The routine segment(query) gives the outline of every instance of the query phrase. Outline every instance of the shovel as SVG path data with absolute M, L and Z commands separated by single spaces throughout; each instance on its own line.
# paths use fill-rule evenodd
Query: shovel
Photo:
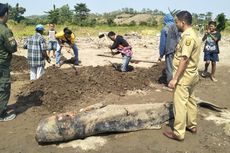
M 75 75 L 79 75 L 78 74 L 76 67 L 75 68 L 74 64 L 72 64 L 69 62 L 63 62 L 69 64 L 71 68 L 73 68 L 75 72 Z M 65 47 L 67 52 L 71 54 L 73 56 L 75 55 L 70 51 L 71 47 L 67 45 L 62 46 Z
M 112 66 L 115 70 L 119 70 L 118 66 L 110 61 L 108 60 L 107 60 Z

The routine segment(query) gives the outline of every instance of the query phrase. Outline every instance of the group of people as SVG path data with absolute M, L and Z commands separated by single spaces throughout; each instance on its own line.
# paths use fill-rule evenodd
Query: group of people
M 48 36 L 49 40 L 48 45 L 48 49 L 47 46 L 46 41 L 43 35 L 45 30 L 44 25 L 38 24 L 35 28 L 35 35 L 28 37 L 23 47 L 28 50 L 27 58 L 30 71 L 30 80 L 35 80 L 41 77 L 45 72 L 45 66 L 46 60 L 49 64 L 51 62 L 51 58 L 56 58 L 56 66 L 59 67 L 61 66 L 61 51 L 63 47 L 67 47 L 73 50 L 74 54 L 74 65 L 79 65 L 78 50 L 77 46 L 75 43 L 75 36 L 73 32 L 69 28 L 65 28 L 61 31 L 57 33 L 55 30 L 55 24 L 49 24 L 49 32 Z M 0 121 L 8 121 L 13 120 L 17 115 L 13 113 L 7 113 L 7 105 L 9 100 L 10 94 L 11 85 L 10 78 L 10 65 L 13 53 L 17 51 L 17 43 L 15 39 L 11 30 L 7 27 L 7 23 L 9 14 L 9 9 L 7 4 L 0 3 Z M 121 67 L 120 71 L 124 72 L 128 71 L 128 65 L 132 55 L 132 47 L 128 43 L 121 35 L 117 35 L 112 31 L 108 33 L 108 37 L 114 42 L 112 45 L 108 46 L 112 52 L 113 55 L 121 53 L 123 57 L 123 63 Z M 112 51 L 112 50 L 116 49 L 116 52 Z M 51 51 L 54 51 L 51 56 Z
M 197 107 L 194 89 L 199 79 L 198 66 L 201 49 L 201 41 L 192 26 L 192 15 L 187 11 L 182 11 L 176 14 L 175 21 L 171 14 L 167 14 L 164 19 L 164 23 L 165 25 L 161 32 L 160 45 L 160 53 L 159 62 L 165 55 L 167 80 L 167 86 L 173 90 L 173 98 L 174 124 L 171 131 L 165 131 L 163 134 L 168 138 L 180 141 L 184 140 L 186 130 L 196 134 L 197 130 Z M 8 17 L 8 6 L 0 3 L 0 121 L 8 121 L 14 119 L 16 115 L 7 113 L 7 105 L 10 95 L 10 65 L 12 54 L 17 51 L 17 44 L 13 36 L 12 31 L 8 28 L 6 24 Z M 26 45 L 28 52 L 28 58 L 30 69 L 30 79 L 33 80 L 39 78 L 44 72 L 45 59 L 50 62 L 49 52 L 46 52 L 46 45 L 44 37 L 42 35 L 44 31 L 43 25 L 38 25 L 35 27 L 36 33 L 32 37 L 28 38 Z M 75 64 L 79 65 L 78 54 L 78 49 L 74 41 L 75 37 L 74 33 L 69 28 L 64 28 L 62 32 L 56 33 L 54 29 L 54 25 L 51 25 L 49 36 L 49 50 L 54 50 L 53 57 L 56 57 L 56 65 L 60 67 L 60 55 L 62 47 L 66 44 L 73 49 L 74 54 Z M 215 77 L 215 70 L 219 51 L 218 42 L 221 38 L 220 33 L 215 30 L 216 26 L 215 22 L 211 21 L 209 24 L 209 28 L 203 38 L 205 42 L 204 53 L 205 69 L 202 75 L 206 76 L 210 60 L 212 64 L 211 80 L 216 81 Z M 123 57 L 123 62 L 120 71 L 124 72 L 128 71 L 128 65 L 132 56 L 132 48 L 122 36 L 118 35 L 111 31 L 107 36 L 113 41 L 112 45 L 108 46 L 111 50 L 113 55 L 121 53 Z
M 49 24 L 50 28 L 48 38 L 49 38 L 48 47 L 47 49 L 46 46 L 46 42 L 44 37 L 43 36 L 44 30 L 45 30 L 43 25 L 39 24 L 35 27 L 35 34 L 27 39 L 26 44 L 25 42 L 24 48 L 28 50 L 28 58 L 27 56 L 29 66 L 30 68 L 30 80 L 35 80 L 42 76 L 44 74 L 45 66 L 45 61 L 46 59 L 49 64 L 51 62 L 50 57 L 55 58 L 56 58 L 56 66 L 59 67 L 61 66 L 60 62 L 61 54 L 62 47 L 66 46 L 73 49 L 74 55 L 75 55 L 74 59 L 75 59 L 74 63 L 75 65 L 79 65 L 78 54 L 78 49 L 76 44 L 75 43 L 75 36 L 73 32 L 69 29 L 68 28 L 64 28 L 62 32 L 56 33 L 56 32 L 54 28 L 54 24 Z M 53 55 L 51 57 L 50 52 L 53 51 Z
M 61 51 L 63 47 L 68 47 L 68 48 L 73 50 L 74 54 L 74 65 L 79 65 L 78 53 L 78 49 L 76 44 L 75 41 L 75 36 L 73 32 L 68 28 L 64 28 L 61 32 L 57 33 L 56 32 L 54 26 L 54 24 L 49 24 L 50 28 L 48 33 L 48 37 L 49 41 L 48 44 L 48 48 L 46 48 L 46 44 L 45 39 L 43 36 L 44 29 L 44 25 L 38 24 L 35 28 L 36 34 L 31 37 L 28 38 L 24 46 L 24 48 L 28 50 L 28 62 L 30 69 L 30 80 L 35 80 L 42 76 L 44 74 L 45 66 L 45 61 L 46 59 L 49 64 L 51 62 L 50 58 L 56 58 L 56 66 L 59 67 L 61 66 Z M 131 60 L 132 54 L 132 48 L 128 43 L 122 36 L 118 35 L 117 35 L 112 31 L 107 34 L 107 36 L 114 42 L 113 44 L 108 46 L 111 50 L 112 55 L 115 55 L 121 53 L 123 58 L 123 62 L 120 69 L 118 69 L 122 72 L 127 72 L 128 70 L 129 61 Z M 52 55 L 51 56 L 51 51 L 53 51 Z M 70 52 L 70 50 L 67 51 Z
M 192 16 L 189 12 L 185 11 L 180 11 L 176 16 L 175 23 L 173 16 L 170 14 L 165 15 L 164 20 L 164 26 L 161 32 L 159 51 L 160 56 L 158 59 L 159 63 L 165 55 L 166 78 L 167 81 L 166 86 L 173 90 L 173 98 L 174 124 L 171 131 L 165 131 L 163 134 L 167 137 L 175 140 L 180 141 L 184 140 L 185 132 L 187 130 L 194 134 L 197 133 L 197 107 L 194 89 L 199 80 L 198 66 L 201 48 L 201 42 L 197 34 L 192 27 Z M 218 43 L 221 38 L 221 34 L 216 29 L 217 26 L 215 21 L 209 21 L 208 28 L 202 40 L 205 41 L 204 50 L 203 49 L 204 54 L 205 68 L 201 75 L 204 77 L 206 77 L 208 73 L 208 67 L 211 61 L 212 65 L 211 76 L 210 79 L 215 82 L 218 80 L 215 77 L 216 64 L 219 60 L 218 53 L 219 55 L 219 48 Z
M 167 86 L 169 82 L 172 78 L 173 65 L 172 62 L 176 48 L 176 46 L 181 38 L 181 35 L 177 28 L 172 15 L 170 14 L 166 14 L 164 18 L 164 26 L 161 32 L 159 49 L 159 53 L 160 55 L 158 59 L 158 62 L 162 62 L 161 61 L 164 55 L 165 57 L 165 62 L 166 84 Z M 202 78 L 208 76 L 208 67 L 211 62 L 212 64 L 211 74 L 210 77 L 212 81 L 217 82 L 217 80 L 215 76 L 216 66 L 216 62 L 220 61 L 219 60 L 219 47 L 218 43 L 221 39 L 221 35 L 219 31 L 216 30 L 217 25 L 215 21 L 210 21 L 208 24 L 208 29 L 207 29 L 205 34 L 202 39 L 203 42 L 205 42 L 204 48 L 203 53 L 204 51 L 204 56 L 205 66 L 204 70 L 201 74 Z

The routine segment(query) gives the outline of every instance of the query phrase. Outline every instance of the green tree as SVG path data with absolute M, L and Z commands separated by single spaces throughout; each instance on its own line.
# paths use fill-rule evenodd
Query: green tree
M 26 9 L 20 6 L 19 6 L 18 2 L 15 7 L 9 6 L 9 12 L 10 10 L 9 19 L 11 19 L 17 22 L 18 23 L 19 23 L 24 19 L 26 19 L 22 16 L 26 11 Z
M 74 7 L 75 15 L 75 22 L 79 25 L 84 25 L 81 23 L 85 23 L 85 22 L 89 15 L 90 9 L 88 9 L 85 3 L 78 3 L 80 4 L 76 4 Z
M 147 26 L 149 24 L 145 21 L 142 21 L 138 24 L 141 26 Z
M 164 13 L 163 12 L 158 10 L 159 9 L 154 9 L 156 10 L 153 10 L 152 14 L 157 15 L 164 15 Z
M 147 15 L 148 14 L 153 14 L 153 10 L 152 10 L 148 8 L 146 10 Z
M 129 24 L 129 26 L 135 26 L 136 24 L 136 22 L 135 21 L 131 21 Z
M 114 20 L 112 17 L 108 17 L 107 20 L 107 24 L 110 26 L 114 26 L 115 25 Z
M 206 15 L 205 19 L 208 21 L 211 21 L 212 19 L 212 17 L 213 13 L 211 12 L 207 12 Z
M 56 7 L 57 6 L 53 5 L 53 10 L 51 10 L 47 12 L 44 12 L 48 14 L 47 19 L 48 17 L 48 22 L 50 23 L 57 24 L 59 20 L 59 9 L 56 9 Z
M 120 10 L 124 13 L 131 14 L 137 14 L 137 11 L 132 8 L 123 8 Z
M 58 9 L 58 14 L 59 20 L 58 18 L 58 23 L 63 23 L 68 22 L 68 23 L 72 22 L 73 13 L 70 9 L 67 3 L 66 5 L 65 5 Z
M 199 23 L 198 22 L 199 18 L 198 20 L 198 14 L 194 13 L 192 15 L 192 21 L 194 25 L 198 25 Z
M 224 30 L 226 26 L 226 22 L 227 20 L 224 13 L 220 13 L 222 14 L 218 14 L 218 16 L 216 18 L 217 24 L 218 22 L 217 29 L 217 30 L 222 31 Z
M 32 25 L 41 24 L 45 25 L 45 24 L 49 23 L 46 17 L 46 15 L 41 15 L 43 16 L 33 16 L 26 18 L 20 22 L 26 25 Z
M 205 24 L 206 19 L 205 21 L 205 19 L 206 15 L 202 13 L 198 14 L 198 23 L 201 24 Z
M 152 17 L 152 18 L 148 20 L 147 25 L 150 26 L 157 26 L 158 24 L 157 20 L 155 19 L 157 18 Z

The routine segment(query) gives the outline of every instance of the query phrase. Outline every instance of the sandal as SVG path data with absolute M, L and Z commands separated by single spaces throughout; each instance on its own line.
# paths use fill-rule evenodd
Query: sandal
M 203 71 L 201 75 L 202 77 L 206 77 L 207 75 L 207 71 Z
M 218 81 L 215 77 L 211 77 L 211 79 L 213 82 L 217 82 Z
M 16 118 L 16 114 L 11 114 L 5 113 L 1 115 L 0 118 L 0 122 L 10 121 Z

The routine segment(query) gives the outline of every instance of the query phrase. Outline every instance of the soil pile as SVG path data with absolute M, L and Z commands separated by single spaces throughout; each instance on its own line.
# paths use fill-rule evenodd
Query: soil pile
M 28 69 L 28 65 L 26 57 L 22 56 L 13 55 L 13 57 L 11 63 L 11 70 L 14 72 L 20 72 L 27 71 Z
M 25 100 L 29 99 L 36 103 L 42 103 L 42 106 L 46 107 L 49 111 L 54 112 L 62 112 L 66 111 L 65 106 L 69 107 L 73 106 L 73 108 L 77 106 L 81 103 L 93 98 L 107 94 L 112 93 L 117 95 L 124 96 L 127 90 L 144 89 L 148 89 L 151 82 L 156 82 L 161 75 L 164 65 L 163 63 L 159 65 L 148 69 L 136 68 L 132 71 L 127 73 L 122 73 L 115 70 L 110 66 L 106 66 L 88 67 L 77 68 L 77 74 L 73 68 L 67 69 L 59 69 L 55 67 L 51 67 L 47 69 L 45 74 L 38 80 L 32 82 L 23 89 L 20 95 L 27 97 Z

